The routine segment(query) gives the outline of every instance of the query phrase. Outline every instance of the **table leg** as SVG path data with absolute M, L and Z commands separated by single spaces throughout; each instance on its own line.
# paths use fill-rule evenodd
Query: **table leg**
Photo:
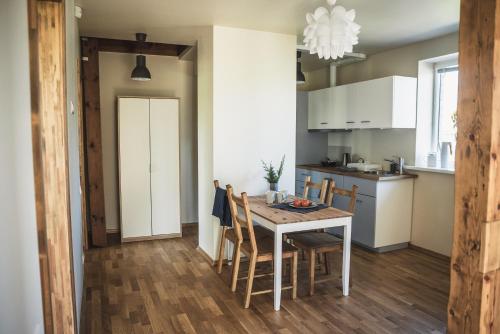
M 281 294 L 282 276 L 282 240 L 283 236 L 281 232 L 277 229 L 274 236 L 274 309 L 279 312 L 280 308 Z
M 342 275 L 343 295 L 348 297 L 349 293 L 349 284 L 350 266 L 351 244 L 351 222 L 349 221 L 344 227 L 343 253 Z

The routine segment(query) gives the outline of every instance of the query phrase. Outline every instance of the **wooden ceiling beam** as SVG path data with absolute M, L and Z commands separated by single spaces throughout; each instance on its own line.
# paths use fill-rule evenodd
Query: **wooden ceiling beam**
M 179 57 L 189 46 L 185 45 L 145 42 L 141 43 L 136 41 L 128 40 L 124 40 L 90 37 L 82 37 L 83 40 L 93 39 L 97 40 L 98 51 L 109 52 L 126 53 L 150 55 L 168 56 Z

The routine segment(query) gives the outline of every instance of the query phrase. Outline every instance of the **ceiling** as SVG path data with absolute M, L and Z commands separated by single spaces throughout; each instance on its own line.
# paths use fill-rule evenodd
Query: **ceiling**
M 146 32 L 149 36 L 148 40 L 158 42 L 188 42 L 175 39 L 180 35 L 171 32 L 182 30 L 187 27 L 218 25 L 292 34 L 298 35 L 298 44 L 302 44 L 302 32 L 305 26 L 305 14 L 312 11 L 319 6 L 326 6 L 326 0 L 140 0 L 76 0 L 83 9 L 83 17 L 80 21 L 80 31 L 82 35 L 126 39 L 134 39 L 134 32 Z M 356 10 L 356 22 L 362 26 L 359 37 L 360 42 L 353 51 L 371 54 L 384 50 L 447 34 L 458 30 L 460 0 L 338 0 L 337 3 L 347 8 Z

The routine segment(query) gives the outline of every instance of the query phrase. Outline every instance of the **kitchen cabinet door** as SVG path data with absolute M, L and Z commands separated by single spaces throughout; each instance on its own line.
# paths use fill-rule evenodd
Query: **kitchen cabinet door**
M 350 199 L 348 197 L 342 196 L 334 196 L 334 198 L 332 206 L 335 208 L 347 211 L 349 206 Z M 333 228 L 329 228 L 327 231 L 332 234 L 343 237 L 343 233 L 344 229 L 343 227 L 337 227 Z
M 330 120 L 333 103 L 332 105 L 332 88 L 326 88 L 321 90 L 313 91 L 309 92 L 308 101 L 308 129 L 313 130 L 327 129 L 332 128 L 331 119 Z
M 356 120 L 358 128 L 392 128 L 392 119 L 393 81 L 393 77 L 389 77 L 357 83 L 356 87 L 354 105 Z
M 344 188 L 344 178 L 346 178 L 342 175 L 334 174 L 329 174 L 329 176 L 335 183 L 335 187 L 340 188 Z
M 359 108 L 360 102 L 357 100 L 360 99 L 360 93 L 358 92 L 360 83 L 352 83 L 354 84 L 345 85 L 346 106 L 345 121 L 344 128 L 349 129 L 355 129 L 360 128 L 360 120 L 361 116 L 359 114 Z
M 364 195 L 357 195 L 356 204 L 352 221 L 352 240 L 372 248 L 374 247 L 375 235 L 376 209 L 376 198 Z
M 344 188 L 348 190 L 351 190 L 353 185 L 354 185 L 358 186 L 358 190 L 357 193 L 360 194 L 375 197 L 377 193 L 377 182 L 375 181 L 364 179 L 353 177 L 345 176 L 344 179 Z
M 296 168 L 296 181 L 301 181 L 303 182 L 307 176 L 311 176 L 311 170 L 304 169 L 300 168 Z
M 329 124 L 329 129 L 346 129 L 347 125 L 346 120 L 347 122 L 348 100 L 348 88 L 347 84 L 342 86 L 337 86 L 332 88 L 331 93 L 331 101 L 332 105 L 328 120 Z
M 308 195 L 308 199 L 309 199 L 316 202 L 319 200 L 319 195 L 320 191 L 319 189 L 315 189 L 309 188 Z M 321 183 L 322 181 L 322 173 L 318 171 L 311 171 L 311 181 L 314 183 Z

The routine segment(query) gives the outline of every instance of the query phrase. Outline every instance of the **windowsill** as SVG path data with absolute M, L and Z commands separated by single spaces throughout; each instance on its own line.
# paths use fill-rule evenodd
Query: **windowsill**
M 453 169 L 442 168 L 438 167 L 410 166 L 405 166 L 405 169 L 412 171 L 419 171 L 426 172 L 439 173 L 444 174 L 453 175 L 455 174 L 455 170 Z

